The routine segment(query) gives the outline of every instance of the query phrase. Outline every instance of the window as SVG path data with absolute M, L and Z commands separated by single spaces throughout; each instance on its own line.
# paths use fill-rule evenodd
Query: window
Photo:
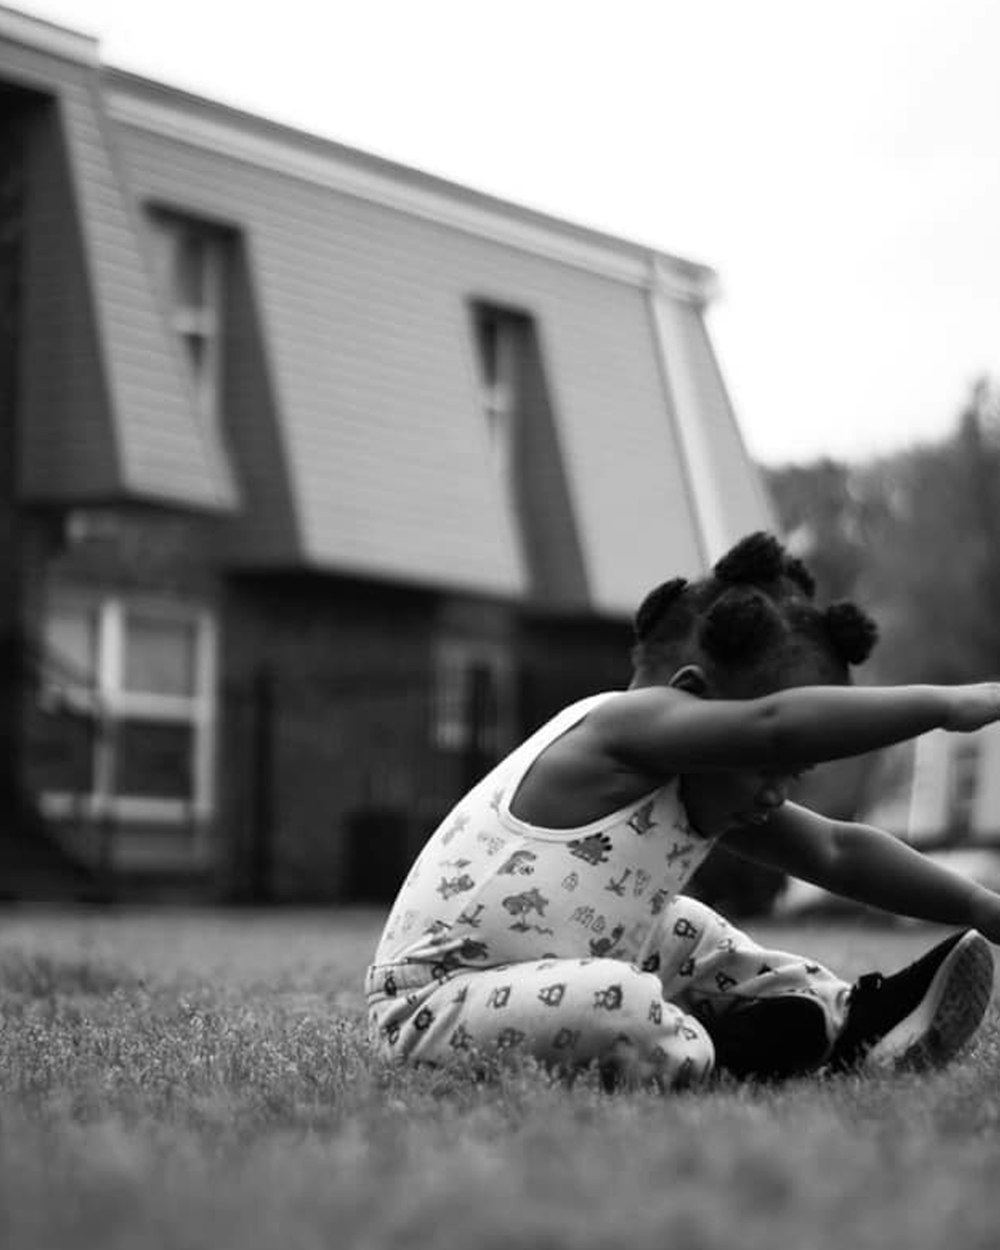
M 509 479 L 513 471 L 517 425 L 523 404 L 523 385 L 525 346 L 531 327 L 530 319 L 522 314 L 484 304 L 474 304 L 473 316 L 484 408 L 492 450 L 502 474 Z
M 475 300 L 470 306 L 472 342 L 477 363 L 481 397 L 501 498 L 528 592 L 536 602 L 571 610 L 590 605 L 586 568 L 561 440 L 548 384 L 538 323 L 529 313 Z
M 512 668 L 507 648 L 497 643 L 457 640 L 452 639 L 442 644 L 438 652 L 433 734 L 435 745 L 447 751 L 474 755 L 487 759 L 497 759 L 507 747 L 512 734 Z
M 196 607 L 112 598 L 100 600 L 72 599 L 55 601 L 48 608 L 44 626 L 44 677 L 40 700 L 41 726 L 35 782 L 51 815 L 84 811 L 93 816 L 112 815 L 131 819 L 178 820 L 211 813 L 211 763 L 214 717 L 214 623 L 209 613 Z
M 170 325 L 175 333 L 192 383 L 197 410 L 206 421 L 216 423 L 220 420 L 224 269 L 225 265 L 226 235 L 222 230 L 201 222 L 172 213 L 157 210 L 152 216 L 154 247 L 157 276 Z

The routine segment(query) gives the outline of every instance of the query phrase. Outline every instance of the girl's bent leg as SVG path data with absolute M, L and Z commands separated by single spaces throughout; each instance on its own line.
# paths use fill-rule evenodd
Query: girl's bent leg
M 739 1076 L 781 1077 L 816 1070 L 826 1061 L 845 1020 L 850 986 L 820 964 L 797 955 L 763 947 L 701 902 L 681 895 L 665 909 L 658 930 L 649 943 L 641 967 L 659 975 L 665 997 L 702 1023 L 714 1041 L 718 1065 Z
M 711 1072 L 714 1060 L 713 1045 L 703 1025 L 664 999 L 659 979 L 619 960 L 595 959 L 550 959 L 477 971 L 459 971 L 399 1003 L 384 999 L 372 1005 L 372 1017 L 383 1051 L 408 1060 L 441 1063 L 463 1055 L 519 1047 L 547 1065 L 568 1071 L 597 1062 L 630 1083 L 654 1082 L 667 1089 L 701 1084 Z

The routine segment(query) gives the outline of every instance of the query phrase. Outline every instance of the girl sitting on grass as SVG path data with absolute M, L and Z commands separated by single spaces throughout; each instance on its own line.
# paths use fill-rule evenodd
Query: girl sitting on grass
M 609 1079 L 678 1088 L 702 1083 L 715 1070 L 764 1079 L 868 1065 L 913 1069 L 944 1064 L 968 1042 L 983 1017 L 993 986 L 990 941 L 1000 941 L 1000 897 L 930 861 L 894 837 L 870 826 L 825 818 L 785 799 L 787 783 L 814 765 L 888 746 L 935 728 L 971 732 L 1000 718 L 1000 684 L 854 688 L 848 670 L 868 657 L 877 635 L 873 621 L 852 603 L 817 607 L 812 577 L 772 536 L 759 532 L 742 540 L 699 582 L 676 578 L 651 591 L 636 614 L 633 680 L 627 690 L 594 695 L 566 708 L 507 757 L 463 798 L 426 844 L 400 890 L 366 979 L 372 1037 L 381 1052 L 405 1061 L 443 1063 L 452 1057 L 518 1047 L 567 1073 L 596 1061 Z M 851 985 L 813 961 L 758 945 L 703 904 L 681 894 L 684 885 L 714 845 L 873 907 L 961 929 L 896 975 L 867 974 Z

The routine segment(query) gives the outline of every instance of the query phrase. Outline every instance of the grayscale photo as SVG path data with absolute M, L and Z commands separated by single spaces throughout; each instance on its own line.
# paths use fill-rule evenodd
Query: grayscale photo
M 26 1250 L 990 1250 L 1000 1243 L 1000 997 L 1000 152 L 1000 9 L 984 0 L 819 4 L 777 0 L 514 0 L 502 9 L 444 0 L 233 5 L 222 0 L 3 0 L 0 4 L 0 1247 Z

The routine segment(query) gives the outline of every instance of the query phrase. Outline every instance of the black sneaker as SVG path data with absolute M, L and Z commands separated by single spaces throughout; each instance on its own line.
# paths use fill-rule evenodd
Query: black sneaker
M 829 1060 L 829 1066 L 836 1071 L 862 1066 L 914 1071 L 943 1066 L 965 1046 L 980 1025 L 993 991 L 993 957 L 989 943 L 974 929 L 949 937 L 908 967 L 887 978 L 877 973 L 862 976 L 851 991 L 846 1020 Z
M 740 1079 L 752 1078 L 762 1081 L 778 1081 L 815 1071 L 823 1065 L 829 1046 L 826 1016 L 819 1003 L 807 997 L 785 995 L 736 1004 L 718 1016 L 697 1007 L 691 1009 L 709 1034 L 715 1049 L 716 1067 Z

